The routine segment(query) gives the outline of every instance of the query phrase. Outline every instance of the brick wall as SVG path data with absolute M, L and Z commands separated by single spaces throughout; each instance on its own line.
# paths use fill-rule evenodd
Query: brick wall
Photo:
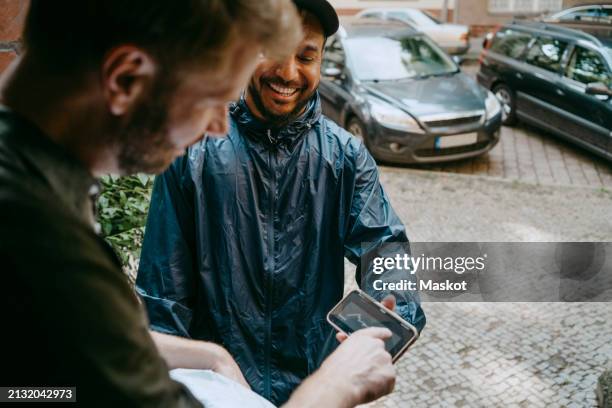
M 22 31 L 23 23 L 27 10 L 28 0 L 0 0 L 0 73 L 6 68 L 19 52 L 19 47 Z

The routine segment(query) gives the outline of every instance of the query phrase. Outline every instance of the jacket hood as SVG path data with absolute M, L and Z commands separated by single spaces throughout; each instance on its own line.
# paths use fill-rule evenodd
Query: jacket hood
M 307 105 L 305 112 L 295 120 L 288 124 L 282 127 L 274 127 L 268 122 L 263 121 L 255 117 L 250 110 L 243 95 L 238 102 L 231 105 L 230 110 L 230 114 L 234 120 L 245 134 L 256 141 L 271 147 L 275 147 L 282 145 L 289 147 L 293 146 L 298 139 L 307 131 L 313 127 L 319 120 L 321 116 L 321 106 L 318 91 L 316 91 Z
M 405 81 L 372 83 L 362 84 L 368 93 L 394 106 L 401 108 L 417 118 L 433 114 L 438 114 L 442 112 L 460 112 L 484 109 L 484 100 L 485 96 L 477 83 L 462 73 L 452 75 L 410 80 Z

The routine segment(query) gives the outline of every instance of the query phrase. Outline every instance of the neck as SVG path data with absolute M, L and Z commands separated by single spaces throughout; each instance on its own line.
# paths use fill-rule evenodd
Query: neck
M 107 164 L 113 161 L 108 159 L 109 153 L 101 154 L 100 147 L 94 142 L 102 139 L 99 133 L 103 125 L 99 119 L 102 115 L 93 108 L 93 102 L 100 97 L 83 84 L 92 83 L 89 78 L 67 78 L 60 75 L 54 76 L 43 70 L 26 53 L 7 70 L 0 80 L 0 103 L 17 113 L 38 127 L 44 135 L 77 158 L 92 174 L 98 175 L 110 172 L 114 169 Z M 86 89 L 91 92 L 77 92 L 77 90 Z

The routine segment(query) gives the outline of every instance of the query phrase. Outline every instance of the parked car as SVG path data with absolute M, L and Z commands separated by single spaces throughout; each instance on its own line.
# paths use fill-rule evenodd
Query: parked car
M 477 79 L 486 88 L 492 90 L 502 103 L 504 124 L 511 125 L 520 119 L 565 138 L 607 159 L 612 161 L 612 38 L 600 38 L 584 32 L 556 25 L 536 22 L 518 22 L 503 26 L 495 35 L 488 49 L 484 50 Z
M 376 159 L 397 163 L 427 163 L 454 160 L 484 154 L 498 142 L 501 123 L 501 107 L 496 97 L 461 71 L 454 61 L 427 36 L 403 24 L 372 20 L 360 20 L 344 28 L 328 40 L 322 65 L 322 80 L 319 88 L 324 113 L 356 136 L 363 138 L 365 144 Z
M 469 39 L 469 27 L 465 25 L 442 23 L 434 17 L 427 13 L 418 9 L 408 8 L 370 8 L 362 11 L 355 16 L 358 18 L 370 18 L 401 21 L 426 34 L 448 53 L 453 54 L 463 54 L 467 52 L 470 46 Z
M 591 5 L 585 5 L 569 8 L 543 18 L 543 22 L 554 23 L 585 23 L 607 25 L 612 25 L 612 4 L 600 4 L 602 5 L 593 4 Z

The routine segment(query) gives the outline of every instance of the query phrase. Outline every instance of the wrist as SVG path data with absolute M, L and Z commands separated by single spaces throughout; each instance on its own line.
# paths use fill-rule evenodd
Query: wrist
M 219 367 L 227 364 L 228 360 L 231 360 L 231 357 L 229 353 L 226 349 L 219 345 L 211 342 L 200 342 L 200 347 L 201 362 L 208 366 L 209 368 L 214 370 Z

